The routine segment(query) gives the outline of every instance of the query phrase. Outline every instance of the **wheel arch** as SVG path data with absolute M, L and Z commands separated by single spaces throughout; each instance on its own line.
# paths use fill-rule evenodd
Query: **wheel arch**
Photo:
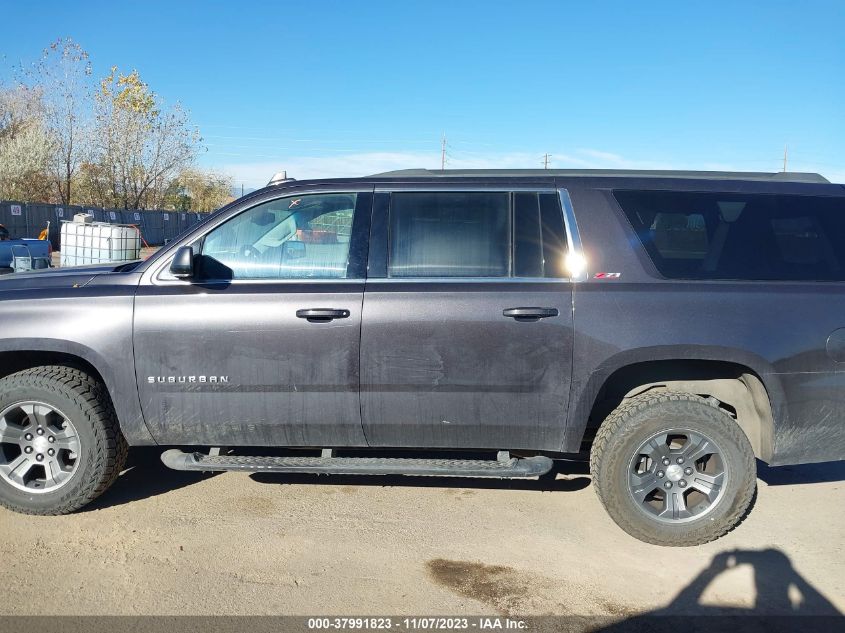
M 113 380 L 113 371 L 109 363 L 92 349 L 71 341 L 52 339 L 6 339 L 0 341 L 0 378 L 27 369 L 40 366 L 55 365 L 73 367 L 84 371 L 105 385 L 115 411 L 120 428 L 127 440 L 134 445 L 149 445 L 155 443 L 144 423 L 136 392 L 125 398 L 116 398 L 115 394 L 120 392 Z M 132 362 L 131 353 L 128 362 Z
M 748 363 L 709 357 L 675 358 L 625 361 L 604 372 L 595 372 L 575 406 L 581 413 L 574 419 L 573 433 L 567 435 L 569 450 L 589 450 L 596 431 L 606 417 L 624 400 L 652 390 L 681 391 L 714 398 L 736 421 L 750 441 L 756 457 L 766 462 L 772 461 L 774 448 L 774 430 L 778 420 L 786 414 L 782 389 L 775 375 L 764 372 Z

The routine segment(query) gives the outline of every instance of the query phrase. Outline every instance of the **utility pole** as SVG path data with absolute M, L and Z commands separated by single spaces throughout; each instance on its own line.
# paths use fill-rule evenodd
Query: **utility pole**
M 549 160 L 552 156 L 550 154 L 546 153 L 543 158 L 544 158 L 544 169 L 549 169 Z
M 446 151 L 447 141 L 446 136 L 444 131 L 442 138 L 441 147 L 441 171 L 445 171 L 446 157 Z
M 783 167 L 783 172 L 787 172 L 788 149 L 788 148 L 787 144 L 784 148 Z

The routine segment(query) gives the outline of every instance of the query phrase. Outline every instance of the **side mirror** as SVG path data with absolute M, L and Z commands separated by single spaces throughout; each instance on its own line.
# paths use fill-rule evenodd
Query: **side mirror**
M 183 278 L 187 279 L 193 277 L 194 273 L 194 255 L 193 248 L 189 246 L 184 246 L 178 249 L 173 259 L 169 270 L 172 275 L 178 278 Z

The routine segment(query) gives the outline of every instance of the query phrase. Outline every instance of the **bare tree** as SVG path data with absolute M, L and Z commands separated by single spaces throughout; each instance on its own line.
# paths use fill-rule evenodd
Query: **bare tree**
M 49 185 L 44 177 L 51 151 L 51 145 L 43 124 L 43 109 L 38 91 L 22 86 L 12 88 L 0 88 L 0 199 L 31 200 L 44 200 L 49 194 Z
M 69 37 L 56 41 L 45 49 L 40 60 L 31 66 L 23 68 L 23 74 L 28 83 L 39 88 L 43 104 L 44 125 L 52 146 L 48 169 L 49 176 L 55 188 L 58 200 L 65 204 L 74 203 L 73 184 L 82 163 L 87 159 L 90 152 L 93 86 L 92 70 L 88 53 L 78 44 Z

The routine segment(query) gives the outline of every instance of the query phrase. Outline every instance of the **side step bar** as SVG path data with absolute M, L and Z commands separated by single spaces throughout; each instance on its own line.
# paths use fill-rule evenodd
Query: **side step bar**
M 508 457 L 494 460 L 429 459 L 365 457 L 316 457 L 290 456 L 284 457 L 217 455 L 207 455 L 199 453 L 187 453 L 174 448 L 161 454 L 162 462 L 169 468 L 182 471 L 229 471 L 362 475 L 399 475 L 519 478 L 540 476 L 551 470 L 554 461 L 544 456 L 521 458 Z

